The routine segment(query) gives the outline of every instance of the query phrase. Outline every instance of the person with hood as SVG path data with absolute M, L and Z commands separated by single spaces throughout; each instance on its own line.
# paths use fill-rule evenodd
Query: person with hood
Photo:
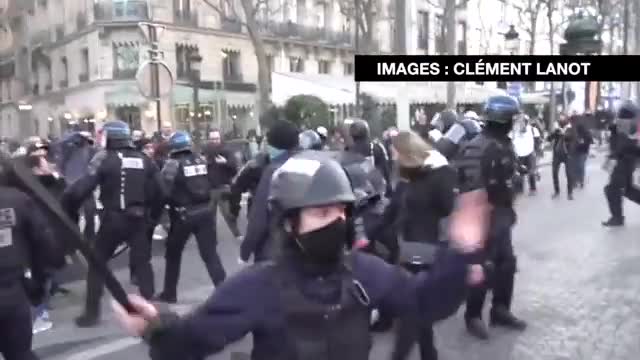
M 352 123 L 349 126 L 349 135 L 352 141 L 347 143 L 346 151 L 351 151 L 362 155 L 368 158 L 372 164 L 378 169 L 383 176 L 387 184 L 387 194 L 391 194 L 391 176 L 389 166 L 389 157 L 382 143 L 372 140 L 369 126 L 366 120 L 360 119 L 353 119 Z
M 248 222 L 245 236 L 240 249 L 240 261 L 246 263 L 253 254 L 255 263 L 272 258 L 276 249 L 270 241 L 270 234 L 272 222 L 268 205 L 269 192 L 272 175 L 283 164 L 297 151 L 299 144 L 299 128 L 291 122 L 286 120 L 279 120 L 269 130 L 267 134 L 267 146 L 270 162 L 262 174 L 248 216 Z

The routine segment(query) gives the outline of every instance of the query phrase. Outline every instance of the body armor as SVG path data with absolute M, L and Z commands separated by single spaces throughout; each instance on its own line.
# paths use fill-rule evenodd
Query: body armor
M 190 153 L 178 159 L 179 164 L 172 195 L 171 194 L 172 203 L 177 207 L 185 207 L 207 203 L 210 201 L 210 186 L 208 178 L 207 163 L 206 159 L 198 155 Z
M 119 149 L 117 150 L 106 150 L 101 152 L 96 155 L 89 166 L 89 171 L 98 171 L 102 174 L 100 180 L 100 200 L 106 210 L 125 210 L 135 207 L 141 207 L 145 205 L 146 200 L 146 193 L 148 189 L 147 178 L 147 170 L 144 155 L 134 149 Z

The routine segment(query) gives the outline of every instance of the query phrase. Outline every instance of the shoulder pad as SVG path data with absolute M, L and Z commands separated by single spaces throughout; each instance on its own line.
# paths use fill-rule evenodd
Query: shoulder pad
M 105 159 L 108 157 L 108 152 L 105 150 L 100 150 L 100 151 L 96 153 L 88 165 L 88 173 L 91 175 L 96 175 Z

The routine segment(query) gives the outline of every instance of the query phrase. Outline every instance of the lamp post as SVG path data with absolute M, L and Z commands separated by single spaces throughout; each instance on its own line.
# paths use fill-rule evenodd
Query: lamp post
M 190 64 L 190 72 L 193 89 L 193 95 L 194 115 L 191 122 L 192 122 L 191 127 L 194 127 L 195 119 L 196 121 L 200 113 L 199 94 L 199 88 L 201 77 L 201 70 L 202 58 L 199 54 L 195 53 L 189 58 Z
M 509 55 L 517 55 L 519 51 L 520 47 L 520 39 L 519 34 L 516 30 L 514 25 L 510 25 L 508 32 L 504 33 L 505 43 L 505 48 Z M 507 88 L 507 82 L 497 82 L 497 87 L 506 90 Z

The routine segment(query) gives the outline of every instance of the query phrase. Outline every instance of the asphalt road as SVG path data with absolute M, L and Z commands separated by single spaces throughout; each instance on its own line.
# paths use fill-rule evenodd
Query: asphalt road
M 518 204 L 519 221 L 515 228 L 514 243 L 519 260 L 514 311 L 529 322 L 530 326 L 525 333 L 512 333 L 499 329 L 491 329 L 491 341 L 477 341 L 465 333 L 461 312 L 436 326 L 437 345 L 443 360 L 547 360 L 584 359 L 633 360 L 640 354 L 640 341 L 636 338 L 640 330 L 640 242 L 635 232 L 640 230 L 640 207 L 627 204 L 627 227 L 618 229 L 604 229 L 599 223 L 609 216 L 601 191 L 607 177 L 600 169 L 598 159 L 590 159 L 586 189 L 576 191 L 575 201 L 567 201 L 565 194 L 557 200 L 551 200 L 551 180 L 548 166 L 542 169 L 542 180 L 536 197 L 522 197 Z M 55 324 L 54 329 L 35 335 L 35 347 L 43 359 L 92 360 L 146 359 L 146 347 L 133 338 L 126 337 L 114 322 L 105 302 L 104 320 L 101 326 L 91 329 L 76 329 L 71 320 L 80 312 L 84 290 L 82 282 L 70 284 L 73 294 L 68 297 L 56 299 L 52 314 Z M 178 311 L 186 311 L 206 298 L 212 289 L 194 243 L 190 242 L 184 257 Z M 223 223 L 219 221 L 221 243 L 219 247 L 226 267 L 232 271 L 236 270 L 237 245 Z M 371 359 L 389 359 L 391 335 L 376 336 Z M 234 352 L 246 353 L 250 347 L 250 337 L 209 359 L 239 359 Z M 162 255 L 154 258 L 157 284 L 161 284 L 164 267 Z M 128 272 L 123 268 L 116 273 L 127 284 Z

